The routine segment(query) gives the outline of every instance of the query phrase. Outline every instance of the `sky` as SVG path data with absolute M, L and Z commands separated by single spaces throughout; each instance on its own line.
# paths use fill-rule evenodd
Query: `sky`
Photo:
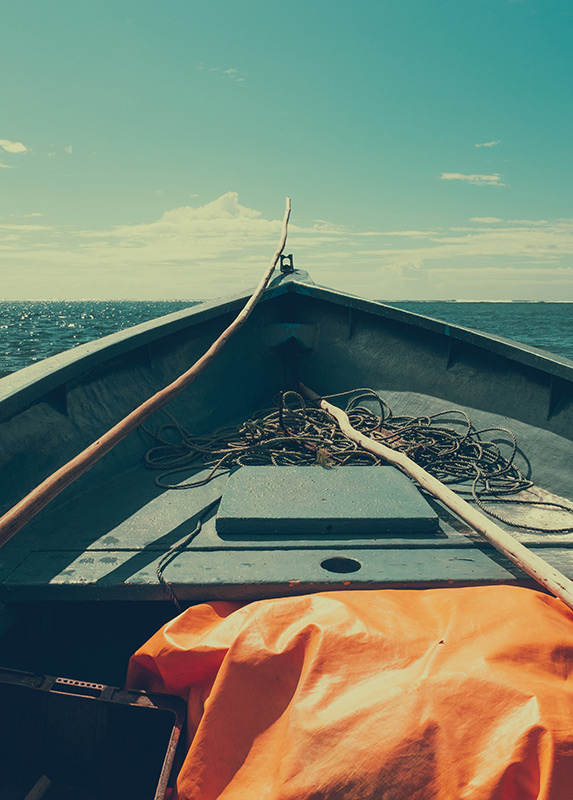
M 377 300 L 573 300 L 572 104 L 573 6 L 570 0 L 289 0 L 162 0 L 20 0 L 3 5 L 0 50 L 0 299 L 203 299 L 237 292 L 257 284 L 278 243 L 286 196 L 293 200 L 286 251 L 316 283 Z

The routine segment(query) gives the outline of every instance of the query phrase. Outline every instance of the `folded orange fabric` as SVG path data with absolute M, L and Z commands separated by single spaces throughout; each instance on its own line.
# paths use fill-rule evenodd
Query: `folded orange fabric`
M 128 688 L 177 694 L 187 700 L 189 748 L 172 797 L 182 800 L 380 800 L 570 800 L 573 791 L 573 613 L 557 599 L 521 587 L 491 586 L 429 590 L 342 591 L 267 600 L 247 604 L 215 602 L 192 607 L 170 622 L 132 657 L 128 674 Z

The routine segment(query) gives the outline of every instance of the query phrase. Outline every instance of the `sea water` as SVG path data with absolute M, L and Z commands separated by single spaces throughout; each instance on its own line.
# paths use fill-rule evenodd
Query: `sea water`
M 193 305 L 193 301 L 0 301 L 0 376 L 10 373 L 43 359 L 76 346 L 152 319 Z
M 0 376 L 8 374 L 54 354 L 133 325 L 185 308 L 196 301 L 0 301 Z M 392 305 L 423 315 L 502 336 L 573 359 L 573 302 L 431 302 L 403 301 Z
M 499 302 L 441 301 L 439 302 L 401 302 L 392 304 L 412 312 L 443 320 L 451 324 L 472 328 L 536 347 L 554 354 L 573 359 L 573 302 Z

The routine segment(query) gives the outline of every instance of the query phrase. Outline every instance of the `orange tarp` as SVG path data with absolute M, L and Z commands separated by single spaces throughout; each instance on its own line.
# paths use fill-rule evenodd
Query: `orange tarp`
M 192 607 L 170 622 L 131 658 L 128 687 L 177 694 L 187 700 L 189 748 L 173 795 L 181 800 L 426 800 L 433 798 L 448 800 L 571 800 L 573 794 L 573 614 L 558 600 L 524 588 L 494 586 L 429 590 L 341 591 L 241 604 L 214 602 Z

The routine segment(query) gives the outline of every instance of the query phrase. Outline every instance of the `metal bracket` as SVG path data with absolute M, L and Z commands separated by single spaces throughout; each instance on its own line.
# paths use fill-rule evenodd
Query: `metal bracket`
M 292 254 L 287 255 L 280 255 L 280 269 L 281 273 L 286 274 L 290 274 L 294 272 L 293 258 Z

